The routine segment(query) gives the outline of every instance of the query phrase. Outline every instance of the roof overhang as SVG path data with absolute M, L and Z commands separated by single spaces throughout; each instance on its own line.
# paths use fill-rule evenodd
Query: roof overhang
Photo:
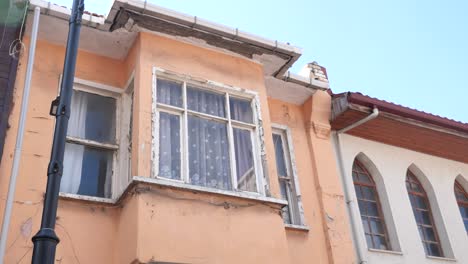
M 84 14 L 80 42 L 80 49 L 112 58 L 119 59 L 125 58 L 138 32 L 148 32 L 175 37 L 179 40 L 186 41 L 250 59 L 264 64 L 265 75 L 283 78 L 289 67 L 301 56 L 301 48 L 277 41 L 264 38 L 244 32 L 236 28 L 231 28 L 196 17 L 180 13 L 139 0 L 116 0 L 113 4 L 107 17 L 99 16 L 92 14 Z M 39 38 L 48 40 L 54 43 L 65 45 L 68 29 L 68 21 L 71 11 L 67 8 L 63 7 L 41 0 L 31 0 L 30 10 L 38 5 L 41 9 L 41 25 L 39 31 Z M 29 23 L 27 28 L 31 28 Z
M 307 78 L 287 71 L 291 66 L 301 55 L 301 48 L 277 41 L 267 39 L 244 32 L 236 28 L 231 28 L 196 17 L 180 13 L 139 0 L 115 0 L 107 17 L 86 13 L 83 16 L 80 40 L 80 49 L 92 53 L 119 60 L 125 59 L 139 32 L 148 32 L 187 42 L 192 44 L 217 50 L 235 56 L 239 56 L 262 64 L 269 96 L 294 104 L 301 104 L 305 101 L 318 89 L 324 90 L 329 89 L 329 84 L 312 78 Z M 41 14 L 38 38 L 59 45 L 66 45 L 68 30 L 68 21 L 71 13 L 70 9 L 41 0 L 30 0 L 30 10 L 37 6 L 41 8 Z M 32 19 L 27 19 L 26 34 L 30 34 Z
M 468 124 L 463 123 L 441 117 L 373 98 L 357 93 L 334 94 L 332 104 L 332 118 L 331 122 L 333 130 L 339 130 L 348 126 L 362 119 L 371 114 L 374 107 L 379 108 L 379 115 L 374 119 L 350 130 L 346 132 L 351 135 L 432 155 L 462 162 L 468 163 Z

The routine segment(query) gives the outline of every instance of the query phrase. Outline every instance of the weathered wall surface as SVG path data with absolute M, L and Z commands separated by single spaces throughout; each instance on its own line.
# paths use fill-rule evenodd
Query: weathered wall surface
M 42 41 L 38 41 L 27 117 L 21 163 L 18 179 L 7 248 L 5 263 L 26 263 L 30 261 L 32 252 L 32 246 L 31 237 L 39 230 L 40 220 L 42 212 L 42 203 L 47 177 L 46 173 L 49 160 L 53 134 L 54 118 L 48 115 L 51 101 L 57 96 L 59 77 L 62 72 L 65 48 Z M 111 263 L 117 235 L 117 222 L 120 211 L 116 208 L 70 201 L 60 200 L 56 232 L 61 239 L 57 252 L 57 261 L 61 260 L 64 263 Z M 128 73 L 125 61 L 118 61 L 88 53 L 80 51 L 78 56 L 76 77 L 118 87 L 122 87 L 127 80 Z M 0 191 L 2 199 L 6 198 L 14 148 L 26 67 L 28 57 L 27 52 L 21 56 L 13 100 L 14 104 L 9 121 L 11 126 L 7 133 L 3 160 L 0 167 Z M 3 218 L 4 202 L 0 206 L 0 211 Z M 30 41 L 26 37 L 25 44 L 27 48 Z
M 139 229 L 139 244 L 144 245 L 151 244 L 151 247 L 139 247 L 139 261 L 155 260 L 188 263 L 256 263 L 260 260 L 270 263 L 287 263 L 289 259 L 284 228 L 278 208 L 274 209 L 256 202 L 234 201 L 230 198 L 216 197 L 199 193 L 195 195 L 190 193 L 179 191 L 160 191 L 139 195 L 139 226 L 148 227 Z M 140 55 L 136 75 L 139 79 L 136 95 L 139 107 L 138 114 L 139 123 L 138 166 L 137 170 L 138 176 L 151 177 L 151 113 L 152 66 L 195 77 L 209 80 L 258 92 L 260 99 L 265 136 L 271 135 L 269 112 L 261 65 L 257 63 L 163 37 L 142 33 L 140 37 Z M 269 164 L 268 171 L 270 177 L 275 174 L 273 145 L 271 137 L 266 136 L 265 142 Z M 276 181 L 271 188 L 273 195 L 277 197 L 278 185 Z M 223 206 L 224 202 L 235 204 L 227 209 Z
M 298 176 L 304 211 L 305 222 L 310 229 L 309 232 L 298 230 L 288 229 L 286 230 L 291 259 L 291 263 L 309 263 L 311 259 L 316 263 L 332 263 L 329 259 L 327 252 L 327 243 L 325 233 L 323 227 L 323 219 L 319 200 L 317 194 L 318 187 L 315 179 L 311 153 L 309 148 L 306 121 L 301 107 L 277 100 L 269 99 L 269 106 L 271 113 L 271 119 L 273 123 L 287 126 L 291 130 Z
M 57 232 L 61 240 L 57 253 L 57 263 L 135 263 L 157 261 L 188 263 L 282 263 L 348 263 L 351 255 L 343 200 L 329 138 L 321 133 L 310 132 L 311 122 L 328 125 L 329 97 L 321 96 L 312 99 L 303 107 L 267 99 L 262 66 L 255 62 L 161 36 L 141 32 L 124 62 L 80 51 L 78 58 L 76 77 L 90 81 L 123 88 L 131 73 L 135 71 L 135 83 L 132 143 L 132 176 L 151 177 L 151 116 L 152 66 L 198 78 L 205 79 L 258 92 L 261 107 L 271 195 L 278 198 L 279 194 L 271 127 L 272 122 L 289 126 L 292 130 L 306 221 L 310 228 L 310 232 L 285 229 L 278 205 L 216 194 L 174 189 L 153 185 L 135 186 L 118 205 L 105 205 L 76 200 L 60 200 L 58 213 Z M 46 173 L 53 133 L 54 119 L 48 115 L 50 103 L 57 95 L 59 76 L 62 72 L 64 47 L 38 41 L 22 160 L 8 245 L 6 263 L 29 262 L 32 252 L 31 238 L 39 228 L 43 195 L 47 178 Z M 15 104 L 10 120 L 12 126 L 7 135 L 4 160 L 0 167 L 0 189 L 2 197 L 6 195 L 19 114 L 20 96 L 22 92 L 27 54 L 23 54 L 14 98 Z
M 466 164 L 425 154 L 356 137 L 344 133 L 340 138 L 346 175 L 352 184 L 351 174 L 353 162 L 357 156 L 361 157 L 360 161 L 365 164 L 372 174 L 377 185 L 392 246 L 395 251 L 401 251 L 401 255 L 371 251 L 367 251 L 365 256 L 369 263 L 403 263 L 407 264 L 418 263 L 453 263 L 453 258 L 459 263 L 468 263 L 468 254 L 467 250 L 468 240 L 455 197 L 453 189 L 456 177 L 466 189 L 468 185 L 468 165 Z M 407 171 L 410 167 L 423 185 L 428 195 L 445 256 L 452 259 L 439 259 L 426 257 L 416 224 L 407 191 L 405 181 Z M 367 248 L 361 223 L 357 227 L 359 231 L 358 237 L 363 248 Z M 356 209 L 353 213 L 359 220 L 360 214 Z M 351 192 L 353 200 L 357 200 L 355 192 Z
M 335 155 L 330 135 L 330 126 L 331 96 L 325 91 L 318 91 L 302 105 L 302 109 L 305 117 L 309 148 L 316 186 L 315 190 L 319 201 L 321 216 L 324 222 L 321 226 L 324 230 L 327 243 L 327 252 L 332 263 L 356 263 L 353 248 L 351 233 L 344 196 L 344 192 L 339 177 Z

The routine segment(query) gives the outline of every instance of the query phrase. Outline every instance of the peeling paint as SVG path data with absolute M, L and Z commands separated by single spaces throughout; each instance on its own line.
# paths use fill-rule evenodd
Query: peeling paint
M 32 230 L 32 218 L 30 217 L 21 225 L 20 229 L 21 235 L 25 238 L 29 238 L 31 236 Z

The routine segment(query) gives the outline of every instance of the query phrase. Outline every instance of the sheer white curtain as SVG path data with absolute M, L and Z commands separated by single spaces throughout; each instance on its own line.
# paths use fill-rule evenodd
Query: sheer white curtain
M 80 185 L 84 150 L 84 146 L 80 145 L 67 143 L 65 151 L 64 162 L 64 170 L 61 182 L 60 191 L 68 193 L 77 193 Z M 88 99 L 84 93 L 74 93 L 72 98 L 71 109 L 71 114 L 68 126 L 68 135 L 75 137 L 85 139 L 86 120 Z

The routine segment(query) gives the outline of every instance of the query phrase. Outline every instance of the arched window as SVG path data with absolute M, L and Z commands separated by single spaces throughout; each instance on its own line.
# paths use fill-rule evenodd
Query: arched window
M 412 172 L 408 169 L 406 180 L 406 186 L 411 203 L 412 208 L 419 232 L 426 254 L 426 255 L 439 257 L 443 256 L 441 245 L 436 228 L 434 222 L 432 213 L 428 197 L 421 183 Z
M 468 195 L 462 186 L 458 181 L 455 181 L 454 190 L 456 198 L 460 211 L 462 218 L 464 222 L 465 229 L 468 235 Z
M 391 250 L 387 231 L 375 183 L 371 175 L 365 167 L 356 159 L 353 165 L 353 171 L 352 173 L 354 185 L 356 193 L 363 226 L 368 247 L 375 249 Z

